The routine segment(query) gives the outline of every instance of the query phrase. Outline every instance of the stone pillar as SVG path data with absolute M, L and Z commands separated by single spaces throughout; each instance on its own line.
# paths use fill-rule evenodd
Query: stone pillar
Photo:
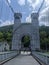
M 40 44 L 39 31 L 39 23 L 38 19 L 39 15 L 38 13 L 32 13 L 31 15 L 32 27 L 33 28 L 32 31 L 32 51 L 34 49 L 35 50 L 40 49 Z
M 20 29 L 17 33 L 17 30 L 21 24 L 21 22 L 22 14 L 20 13 L 15 13 L 14 16 L 14 24 L 13 29 L 13 33 L 12 46 L 12 50 L 19 50 L 19 46 L 20 48 L 19 43 L 19 39 Z

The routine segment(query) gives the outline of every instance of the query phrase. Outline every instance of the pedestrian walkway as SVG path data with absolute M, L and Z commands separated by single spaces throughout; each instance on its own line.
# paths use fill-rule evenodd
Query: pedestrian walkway
M 30 55 L 24 55 L 20 54 L 20 55 L 11 60 L 4 64 L 5 65 L 41 65 Z

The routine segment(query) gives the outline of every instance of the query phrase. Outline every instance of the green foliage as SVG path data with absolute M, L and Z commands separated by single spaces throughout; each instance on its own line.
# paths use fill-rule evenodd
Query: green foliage
M 13 25 L 9 26 L 0 27 L 0 42 L 5 41 L 7 41 L 10 46 L 10 50 L 11 48 L 12 36 Z
M 22 38 L 22 42 L 24 46 L 25 47 L 29 47 L 30 41 L 30 37 L 29 36 L 25 36 Z
M 2 31 L 1 33 L 0 31 L 0 42 L 4 40 L 3 35 Z
M 6 38 L 9 43 L 12 39 L 12 34 L 9 32 L 5 33 L 7 34 L 7 38 Z
M 46 49 L 49 50 L 49 27 L 43 26 L 41 27 L 40 28 L 40 43 L 41 49 L 46 50 Z

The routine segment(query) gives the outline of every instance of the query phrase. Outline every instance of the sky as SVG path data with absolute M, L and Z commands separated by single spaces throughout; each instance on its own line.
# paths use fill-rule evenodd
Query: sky
M 15 12 L 19 12 L 22 13 L 22 22 L 29 22 L 27 23 L 31 22 L 31 17 L 30 17 L 32 12 L 34 11 L 35 13 L 35 11 L 38 12 L 38 10 L 43 0 L 8 0 L 9 3 L 12 7 L 14 11 Z M 14 24 L 14 15 L 13 17 L 14 14 L 14 13 L 13 14 L 7 3 L 6 0 L 0 0 L 0 26 L 2 26 Z M 43 5 L 40 11 L 39 18 L 39 25 L 44 25 L 49 26 L 49 10 L 48 12 L 49 8 L 49 0 L 45 0 Z

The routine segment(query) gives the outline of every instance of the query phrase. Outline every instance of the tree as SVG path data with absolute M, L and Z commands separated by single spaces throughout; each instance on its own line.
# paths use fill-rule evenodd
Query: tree
M 22 42 L 24 46 L 25 47 L 29 47 L 30 41 L 30 40 L 29 36 L 24 36 L 22 40 Z
M 47 37 L 47 33 L 45 31 L 41 31 L 40 34 L 40 38 L 45 39 L 43 38 Z
M 4 39 L 3 34 L 4 33 L 0 32 L 0 41 L 3 41 Z

